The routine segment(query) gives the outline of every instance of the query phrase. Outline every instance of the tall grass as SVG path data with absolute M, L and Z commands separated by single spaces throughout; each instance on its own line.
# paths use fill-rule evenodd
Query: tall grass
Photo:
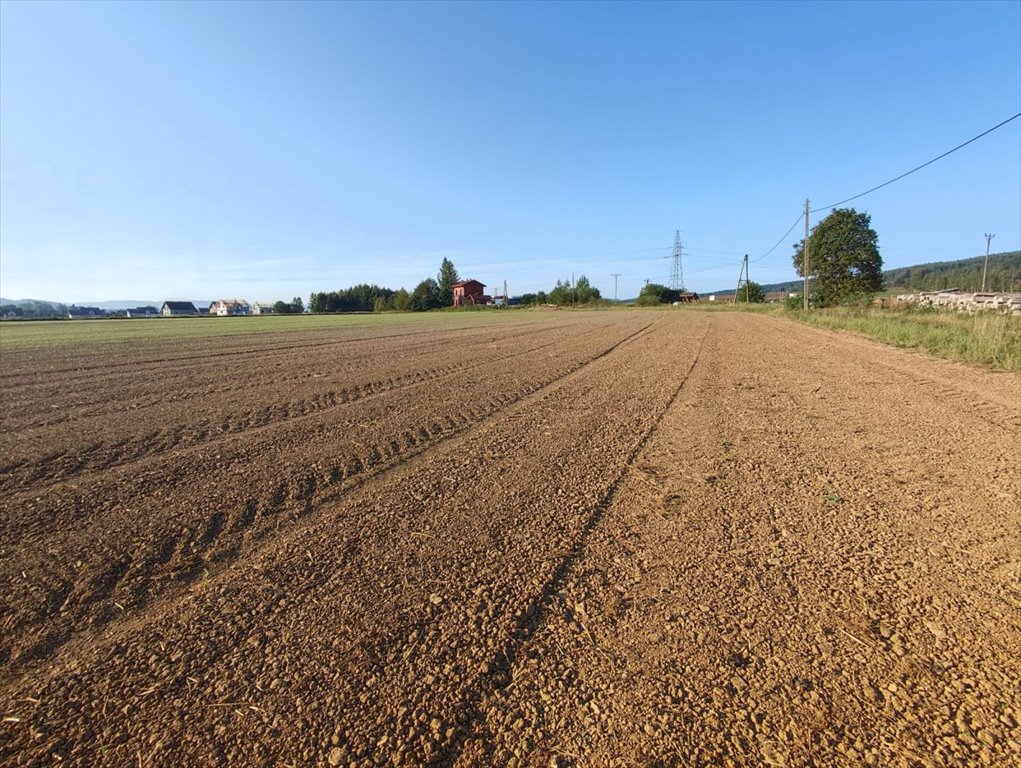
M 1021 371 L 1021 318 L 985 312 L 970 315 L 948 311 L 906 308 L 868 308 L 834 308 L 805 312 L 801 310 L 788 310 L 782 315 L 803 322 L 828 329 L 849 330 L 893 346 L 921 349 L 940 357 L 988 366 L 998 370 Z

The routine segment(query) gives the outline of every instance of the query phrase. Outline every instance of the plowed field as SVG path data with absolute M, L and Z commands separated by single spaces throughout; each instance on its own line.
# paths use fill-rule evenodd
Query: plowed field
M 0 758 L 4 765 L 157 766 L 343 766 L 1006 765 L 1021 763 L 1021 380 L 750 313 L 623 311 L 582 313 L 526 311 L 431 318 L 417 323 L 368 318 L 357 324 L 272 326 L 268 331 L 118 343 L 6 345 L 0 370 Z

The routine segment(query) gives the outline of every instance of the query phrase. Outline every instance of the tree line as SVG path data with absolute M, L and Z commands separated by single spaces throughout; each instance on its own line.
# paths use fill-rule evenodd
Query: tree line
M 889 270 L 884 273 L 886 284 L 909 291 L 935 291 L 956 288 L 971 291 L 981 290 L 985 255 L 967 259 L 944 262 L 927 263 Z M 1021 290 L 1021 251 L 995 253 L 989 255 L 986 284 L 987 290 L 1004 292 Z
M 410 292 L 403 287 L 396 290 L 372 284 L 361 284 L 337 291 L 312 293 L 309 300 L 309 311 L 315 313 L 349 312 L 426 311 L 453 306 L 453 287 L 461 278 L 451 259 L 444 258 L 435 278 L 430 277 L 423 280 Z M 513 303 L 520 305 L 554 304 L 563 306 L 592 304 L 602 301 L 601 293 L 584 274 L 575 281 L 559 280 L 549 292 L 526 293 L 516 298 Z

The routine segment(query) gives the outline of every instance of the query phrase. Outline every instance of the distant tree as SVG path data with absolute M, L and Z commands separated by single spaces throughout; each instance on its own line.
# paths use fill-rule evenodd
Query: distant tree
M 443 258 L 437 277 L 437 281 L 440 306 L 452 306 L 453 302 L 453 285 L 460 279 L 457 271 L 452 262 L 447 258 Z
M 272 310 L 274 314 L 290 314 L 290 305 L 280 300 L 277 301 L 272 304 Z
M 680 291 L 668 287 L 657 283 L 647 283 L 641 290 L 637 301 L 637 305 L 642 306 L 655 306 L 661 304 L 667 303 L 671 304 L 679 298 Z
M 408 291 L 402 287 L 395 294 L 392 299 L 393 308 L 398 311 L 405 312 L 411 310 L 411 296 Z
M 387 301 L 395 294 L 393 290 L 375 285 L 360 284 L 344 290 L 324 293 L 313 293 L 310 298 L 310 312 L 369 312 L 374 310 L 376 299 L 381 297 Z M 303 312 L 304 308 L 297 296 L 291 304 L 294 311 Z
M 28 318 L 67 317 L 69 307 L 65 304 L 34 300 L 24 300 L 17 303 L 4 305 L 6 314 Z
M 748 281 L 746 284 L 740 287 L 735 296 L 735 302 L 742 303 L 764 303 L 766 298 L 765 293 L 761 285 L 753 281 Z M 810 252 L 810 260 L 811 258 L 811 250 Z
M 601 295 L 598 289 L 592 286 L 586 276 L 581 275 L 573 285 L 568 281 L 562 281 L 558 280 L 555 286 L 549 293 L 547 299 L 549 303 L 560 305 L 584 304 L 601 300 Z
M 636 301 L 637 306 L 656 306 L 662 303 L 662 292 L 666 290 L 665 286 L 653 283 L 647 283 L 642 288 Z
M 382 313 L 388 309 L 388 304 L 387 300 L 380 296 L 375 299 L 373 307 L 373 312 L 378 313 Z
M 535 304 L 542 305 L 548 303 L 549 299 L 547 293 L 543 291 L 538 291 L 536 294 Z
M 811 231 L 809 247 L 809 276 L 813 283 L 813 293 L 818 293 L 824 306 L 854 302 L 883 289 L 882 259 L 879 252 L 877 234 L 870 226 L 870 216 L 865 212 L 859 213 L 853 208 L 835 209 Z M 804 239 L 794 246 L 793 262 L 798 274 L 804 276 Z
M 292 300 L 289 305 L 290 312 L 296 314 L 303 314 L 305 310 L 302 298 L 298 296 L 292 298 Z
M 601 294 L 598 288 L 593 287 L 589 280 L 585 275 L 581 275 L 576 282 L 575 287 L 576 301 L 580 304 L 585 304 L 601 300 Z
M 563 281 L 557 280 L 555 287 L 548 293 L 548 302 L 552 304 L 561 305 L 569 305 L 574 303 L 574 295 L 570 281 Z
M 438 283 L 430 277 L 420 283 L 414 290 L 411 295 L 411 307 L 412 311 L 426 311 L 441 306 L 440 297 L 440 291 Z
M 534 305 L 538 303 L 537 298 L 538 298 L 537 294 L 533 293 L 528 293 L 520 295 L 517 299 L 518 304 L 523 306 Z

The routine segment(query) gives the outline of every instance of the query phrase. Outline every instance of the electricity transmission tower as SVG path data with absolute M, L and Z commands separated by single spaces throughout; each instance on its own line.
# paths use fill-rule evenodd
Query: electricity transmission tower
M 675 239 L 672 256 L 672 263 L 669 287 L 674 290 L 684 291 L 684 285 L 682 263 L 682 248 L 679 230 L 675 230 Z
M 618 279 L 622 273 L 610 273 L 614 278 L 615 282 L 614 299 L 614 303 L 618 303 L 617 292 Z

